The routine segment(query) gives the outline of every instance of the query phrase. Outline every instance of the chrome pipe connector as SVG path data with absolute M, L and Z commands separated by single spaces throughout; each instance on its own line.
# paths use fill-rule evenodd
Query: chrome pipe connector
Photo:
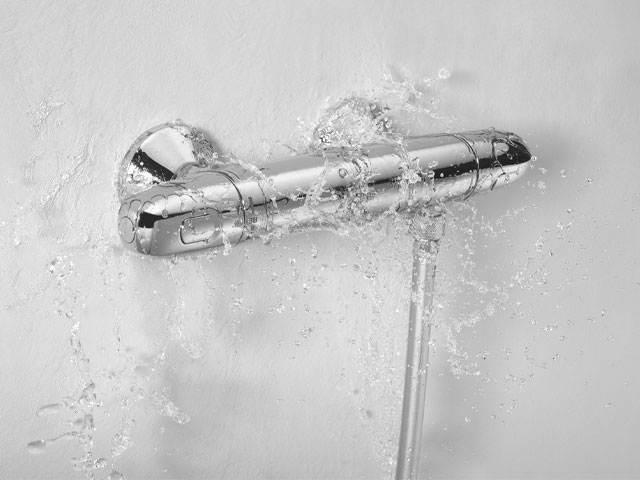
M 523 174 L 531 155 L 524 141 L 516 134 L 492 129 L 456 134 L 439 134 L 404 138 L 402 147 L 391 144 L 371 144 L 356 152 L 336 148 L 275 160 L 260 168 L 218 158 L 200 131 L 181 123 L 167 123 L 151 129 L 136 140 L 123 160 L 118 181 L 121 204 L 118 217 L 119 232 L 124 245 L 139 252 L 154 255 L 176 254 L 212 247 L 235 244 L 246 239 L 263 236 L 279 231 L 293 231 L 305 228 L 329 226 L 340 220 L 355 217 L 365 220 L 381 214 L 412 210 L 454 199 L 463 200 L 477 193 L 491 190 L 514 180 Z

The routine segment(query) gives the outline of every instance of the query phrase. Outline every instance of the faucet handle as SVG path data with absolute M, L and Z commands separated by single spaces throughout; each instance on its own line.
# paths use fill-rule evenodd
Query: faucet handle
M 210 140 L 206 136 L 203 131 L 184 123 L 179 120 L 158 125 L 146 131 L 137 138 L 128 150 L 121 163 L 117 180 L 118 195 L 121 202 L 126 198 L 145 190 L 157 184 L 177 179 L 192 166 L 211 168 L 222 163 Z

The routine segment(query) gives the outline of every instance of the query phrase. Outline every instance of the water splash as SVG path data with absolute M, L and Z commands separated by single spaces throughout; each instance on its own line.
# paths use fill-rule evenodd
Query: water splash
M 32 128 L 39 137 L 41 135 L 46 127 L 47 120 L 54 111 L 65 105 L 65 101 L 57 100 L 52 96 L 49 96 L 27 111 L 31 119 Z
M 370 284 L 364 292 L 354 290 L 354 295 L 368 306 L 366 315 L 344 319 L 340 324 L 353 358 L 344 364 L 354 364 L 357 372 L 348 390 L 357 393 L 353 398 L 374 441 L 376 457 L 382 470 L 388 474 L 393 470 L 396 458 L 398 429 L 402 399 L 403 379 L 402 361 L 406 339 L 404 335 L 397 337 L 398 323 L 403 324 L 407 317 L 405 310 L 396 310 L 397 319 L 380 319 L 381 312 L 387 310 L 389 285 L 386 266 L 393 265 L 396 275 L 398 268 L 405 273 L 400 278 L 408 279 L 405 285 L 396 285 L 393 292 L 400 292 L 395 300 L 404 306 L 409 305 L 411 244 L 407 233 L 408 219 L 391 211 L 376 219 L 368 218 L 355 201 L 342 215 L 332 219 L 338 223 L 337 233 L 349 236 L 355 243 L 353 273 L 366 279 Z M 400 184 L 401 190 L 408 192 L 414 183 L 422 181 L 403 145 L 405 135 L 416 135 L 448 130 L 453 120 L 438 113 L 437 91 L 448 77 L 441 74 L 437 80 L 425 78 L 416 81 L 406 77 L 389 75 L 382 87 L 373 92 L 345 97 L 330 105 L 315 123 L 299 122 L 299 152 L 341 148 L 345 155 L 357 161 L 367 143 L 383 143 L 391 145 L 404 161 Z M 359 193 L 354 198 L 366 198 L 370 180 L 365 175 L 356 181 L 352 188 Z M 310 193 L 310 201 L 321 201 L 324 190 L 320 187 Z M 373 241 L 377 246 L 369 252 L 365 246 Z M 306 339 L 310 332 L 304 328 L 299 333 Z
M 184 424 L 190 422 L 190 416 L 178 407 L 165 395 L 159 392 L 156 392 L 151 395 L 151 400 L 159 414 L 170 418 L 170 420 L 178 424 Z
M 26 446 L 30 452 L 41 453 L 62 437 L 78 442 L 83 453 L 72 461 L 89 478 L 110 466 L 109 480 L 125 478 L 112 464 L 134 446 L 136 408 L 154 411 L 183 426 L 197 413 L 180 409 L 163 375 L 178 354 L 199 362 L 215 345 L 214 327 L 222 322 L 232 331 L 234 340 L 242 341 L 238 317 L 244 312 L 255 312 L 247 286 L 220 288 L 206 273 L 205 266 L 214 262 L 231 271 L 228 255 L 232 248 L 228 241 L 223 251 L 211 250 L 194 255 L 148 261 L 118 250 L 115 235 L 108 238 L 100 228 L 87 228 L 88 244 L 79 248 L 64 243 L 43 263 L 57 314 L 69 327 L 72 360 L 80 377 L 80 395 L 43 406 L 35 413 L 39 417 L 69 413 L 73 430 L 52 439 L 36 440 Z M 349 258 L 340 274 L 354 276 L 353 300 L 335 299 L 359 306 L 336 320 L 339 337 L 344 339 L 345 363 L 351 370 L 339 388 L 353 399 L 363 425 L 371 432 L 378 462 L 387 473 L 394 468 L 402 387 L 402 366 L 406 337 L 398 335 L 408 315 L 411 247 L 405 218 L 390 213 L 372 222 L 351 214 L 359 210 L 356 202 L 338 219 L 336 232 L 348 237 Z M 512 266 L 514 272 L 506 285 L 480 278 L 477 271 L 478 239 L 504 239 L 506 224 L 521 216 L 525 210 L 511 211 L 492 223 L 482 220 L 472 204 L 447 205 L 450 223 L 443 247 L 456 256 L 452 269 L 443 269 L 437 293 L 434 351 L 447 353 L 453 374 L 484 377 L 478 358 L 461 343 L 460 333 L 503 310 L 518 309 L 510 304 L 511 292 L 543 287 L 548 275 L 541 255 L 548 255 L 546 247 L 551 232 L 542 236 L 529 263 Z M 300 153 L 338 147 L 356 158 L 368 142 L 390 143 L 405 160 L 400 186 L 407 189 L 419 179 L 401 143 L 404 136 L 452 130 L 457 120 L 439 111 L 439 94 L 454 73 L 442 68 L 433 79 L 390 73 L 380 88 L 343 97 L 330 103 L 317 121 L 301 121 L 292 151 Z M 104 299 L 110 310 L 103 318 L 112 323 L 113 355 L 100 369 L 100 354 L 90 359 L 81 340 L 90 290 L 82 265 L 90 262 L 100 274 Z M 59 178 L 34 204 L 44 215 L 62 206 L 74 182 L 92 162 L 93 151 L 88 144 Z M 310 305 L 296 311 L 292 296 L 273 298 L 264 310 L 280 317 L 306 315 L 293 331 L 298 342 L 322 341 Z M 278 284 L 299 283 L 301 296 L 330 284 L 325 266 L 312 278 L 304 278 L 295 253 L 286 252 L 287 270 L 264 274 Z M 93 438 L 108 430 L 98 421 L 106 403 L 114 398 L 118 399 L 110 451 L 97 453 Z M 146 333 L 154 343 L 134 350 L 137 340 L 128 325 L 149 320 Z M 144 306 L 150 311 L 135 310 L 140 279 L 150 280 L 152 287 Z M 324 253 L 322 244 L 310 242 L 306 255 L 318 263 Z M 309 193 L 309 203 L 321 202 L 325 191 L 321 179 Z M 40 135 L 54 104 L 42 110 L 42 122 L 33 124 Z M 364 176 L 353 187 L 366 196 L 368 181 Z M 234 160 L 259 174 L 257 167 L 238 159 Z M 469 300 L 454 305 L 451 298 Z M 533 182 L 531 189 L 546 189 Z M 399 278 L 405 279 L 405 284 L 393 283 Z M 275 248 L 264 250 L 275 256 Z M 228 311 L 213 302 L 226 304 Z M 203 150 L 203 159 L 212 153 Z

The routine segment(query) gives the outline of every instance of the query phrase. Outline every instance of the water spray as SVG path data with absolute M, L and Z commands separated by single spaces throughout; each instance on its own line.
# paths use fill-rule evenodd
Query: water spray
M 475 194 L 489 191 L 514 181 L 526 171 L 531 155 L 523 139 L 514 133 L 490 129 L 453 134 L 446 133 L 404 138 L 399 141 L 366 145 L 357 149 L 327 147 L 310 153 L 278 159 L 259 167 L 218 156 L 202 132 L 181 122 L 161 124 L 147 131 L 135 141 L 123 159 L 118 178 L 118 192 L 121 204 L 118 215 L 118 230 L 124 246 L 141 253 L 152 255 L 170 255 L 223 246 L 229 248 L 245 240 L 304 230 L 331 228 L 349 221 L 365 223 L 386 215 L 405 214 L 410 220 L 410 234 L 414 237 L 412 286 L 404 393 L 396 479 L 416 479 L 423 419 L 436 258 L 445 223 L 444 203 L 453 200 L 465 200 Z

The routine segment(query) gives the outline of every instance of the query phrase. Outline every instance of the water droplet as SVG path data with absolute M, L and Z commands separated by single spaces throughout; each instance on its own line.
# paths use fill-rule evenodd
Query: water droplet
M 369 265 L 366 270 L 364 270 L 363 274 L 365 278 L 371 280 L 375 280 L 377 276 L 378 272 L 377 267 L 373 265 Z
M 77 428 L 82 428 L 84 425 L 84 418 L 82 417 L 71 420 L 70 419 L 67 423 L 69 426 Z
M 35 412 L 38 417 L 42 417 L 58 413 L 60 405 L 58 404 L 50 404 L 44 406 L 40 408 Z
M 302 329 L 299 332 L 299 333 L 304 339 L 309 338 L 310 334 L 313 332 L 314 328 L 307 325 L 304 325 Z
M 164 210 L 161 212 L 162 217 L 166 219 L 167 217 L 168 219 L 168 211 L 166 209 L 162 209 Z
M 58 256 L 50 262 L 48 269 L 51 274 L 56 276 L 61 281 L 65 280 L 68 277 L 73 274 L 74 270 L 74 265 L 67 255 L 62 256 Z
M 440 80 L 446 80 L 450 78 L 451 76 L 451 72 L 447 69 L 443 67 L 444 68 L 440 68 L 437 73 Z
M 34 454 L 39 454 L 44 452 L 47 446 L 47 442 L 44 440 L 38 440 L 36 441 L 31 442 L 27 445 L 27 449 L 29 453 Z
M 117 457 L 123 453 L 132 445 L 131 436 L 131 427 L 130 423 L 126 422 L 121 426 L 120 431 L 115 434 L 112 439 L 112 444 L 111 453 L 113 457 Z
M 232 303 L 233 307 L 235 307 L 237 308 L 242 306 L 243 302 L 244 301 L 242 297 L 234 297 Z
M 166 416 L 176 423 L 181 424 L 188 423 L 190 420 L 190 416 L 178 407 L 164 395 L 156 391 L 150 398 L 159 414 Z
M 81 395 L 78 400 L 78 404 L 87 412 L 97 405 L 97 397 L 95 391 L 95 384 L 91 381 L 83 390 Z

